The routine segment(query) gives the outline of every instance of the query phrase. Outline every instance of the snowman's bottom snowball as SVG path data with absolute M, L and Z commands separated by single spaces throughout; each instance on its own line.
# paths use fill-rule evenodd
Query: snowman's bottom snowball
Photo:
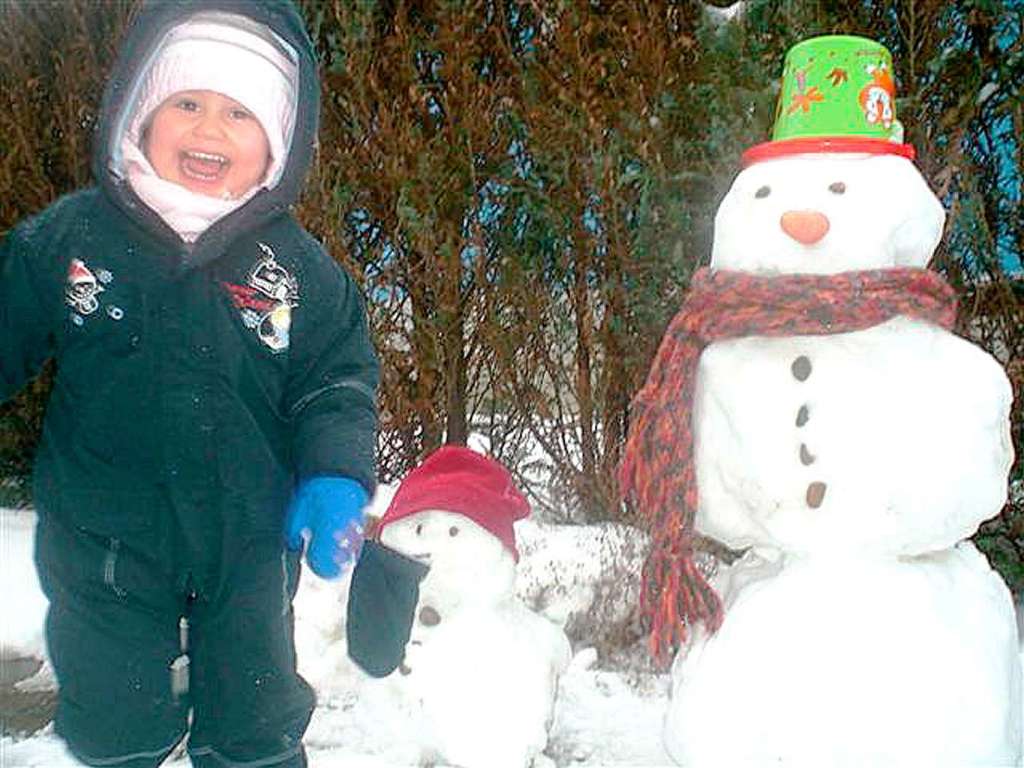
M 971 543 L 965 543 L 952 550 L 909 560 L 860 560 L 856 558 L 789 559 L 778 576 L 750 584 L 739 593 L 716 636 L 698 642 L 674 664 L 672 698 L 665 722 L 665 746 L 679 764 L 689 766 L 756 765 L 828 765 L 1015 766 L 1021 758 L 1021 673 L 1014 613 L 1008 588 Z
M 371 680 L 363 687 L 360 720 L 376 732 L 393 731 L 399 748 L 414 755 L 412 762 L 449 764 L 463 768 L 527 768 L 546 747 L 558 678 L 569 663 L 570 646 L 562 631 L 546 619 L 510 602 L 491 610 L 467 612 L 448 618 L 418 635 L 422 643 L 408 646 L 403 668 L 382 679 Z M 375 724 L 365 716 L 377 716 Z

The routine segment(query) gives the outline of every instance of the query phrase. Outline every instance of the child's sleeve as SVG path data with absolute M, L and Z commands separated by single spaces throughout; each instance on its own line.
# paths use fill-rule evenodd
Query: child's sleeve
M 54 354 L 53 320 L 56 316 L 63 287 L 52 259 L 35 242 L 31 234 L 36 231 L 36 222 L 29 220 L 7 234 L 0 245 L 0 402 L 6 401 L 20 390 L 24 384 L 39 372 L 45 361 Z
M 318 475 L 342 475 L 358 481 L 372 496 L 375 486 L 374 460 L 378 422 L 376 402 L 379 379 L 378 361 L 368 330 L 365 306 L 356 283 L 332 260 L 328 279 L 317 282 L 300 302 L 313 301 L 298 309 L 290 350 L 291 358 L 288 389 L 289 412 L 293 423 L 293 453 L 298 478 L 304 479 Z

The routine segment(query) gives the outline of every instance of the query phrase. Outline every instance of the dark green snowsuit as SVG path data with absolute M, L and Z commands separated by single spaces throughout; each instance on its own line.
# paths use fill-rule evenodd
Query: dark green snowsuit
M 165 0 L 143 8 L 127 37 L 105 94 L 94 160 L 95 187 L 68 195 L 13 230 L 0 247 L 0 401 L 12 396 L 52 356 L 58 367 L 35 468 L 34 497 L 39 517 L 36 558 L 43 587 L 50 600 L 46 639 L 61 688 L 55 726 L 79 758 L 92 765 L 156 766 L 189 729 L 189 751 L 195 765 L 304 766 L 301 739 L 314 705 L 313 692 L 295 671 L 291 600 L 297 581 L 298 557 L 284 548 L 284 514 L 297 479 L 320 474 L 348 475 L 372 490 L 378 372 L 358 288 L 289 213 L 310 163 L 317 132 L 319 89 L 312 49 L 299 15 L 289 3 L 272 0 Z M 259 193 L 188 245 L 136 196 L 112 159 L 141 71 L 168 27 L 203 9 L 248 15 L 273 29 L 299 56 L 299 83 L 295 127 L 284 176 L 273 189 Z M 190 687 L 183 696 L 172 693 L 169 667 L 180 653 L 179 619 L 189 620 Z

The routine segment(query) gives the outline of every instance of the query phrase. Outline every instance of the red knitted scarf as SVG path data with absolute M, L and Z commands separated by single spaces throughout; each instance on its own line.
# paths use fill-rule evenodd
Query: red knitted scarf
M 698 361 L 703 348 L 714 341 L 747 336 L 825 335 L 866 329 L 901 314 L 951 328 L 957 314 L 954 290 L 938 274 L 924 269 L 900 268 L 849 272 L 830 276 L 798 275 L 768 277 L 702 268 L 694 276 L 682 308 L 668 326 L 645 384 L 633 400 L 630 428 L 619 478 L 622 496 L 633 500 L 651 535 L 651 545 L 642 573 L 640 611 L 650 630 L 650 650 L 656 661 L 663 663 L 687 638 L 691 627 L 699 620 L 712 633 L 720 626 L 724 614 L 721 600 L 694 564 L 694 520 L 698 499 L 693 453 L 691 412 Z

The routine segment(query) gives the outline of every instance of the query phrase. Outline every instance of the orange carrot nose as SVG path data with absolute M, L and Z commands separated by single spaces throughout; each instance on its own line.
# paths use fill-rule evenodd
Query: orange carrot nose
M 782 215 L 780 223 L 783 230 L 792 238 L 806 245 L 811 245 L 821 240 L 830 229 L 830 222 L 824 214 L 814 211 L 788 211 Z

